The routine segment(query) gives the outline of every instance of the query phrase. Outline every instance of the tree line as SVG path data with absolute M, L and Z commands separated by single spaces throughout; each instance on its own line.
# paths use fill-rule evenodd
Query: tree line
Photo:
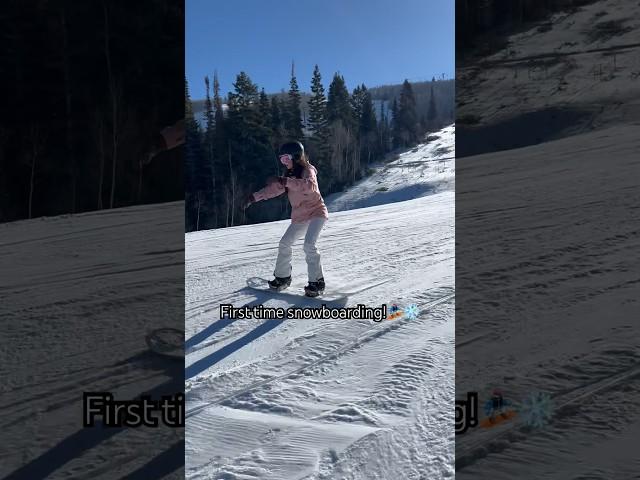
M 183 199 L 184 194 L 182 153 L 178 150 L 166 154 L 161 160 L 146 165 L 145 160 L 161 129 L 184 117 L 183 83 L 184 73 L 184 2 L 175 0 L 108 1 L 82 2 L 3 1 L 0 10 L 0 88 L 4 91 L 0 127 L 0 222 Z
M 265 177 L 281 174 L 282 168 L 277 158 L 278 147 L 284 142 L 294 140 L 302 141 L 312 164 L 318 168 L 321 191 L 325 195 L 342 190 L 364 176 L 370 164 L 385 157 L 392 150 L 416 146 L 428 131 L 433 131 L 453 121 L 453 81 L 429 81 L 429 100 L 420 111 L 412 84 L 405 79 L 398 92 L 387 93 L 386 100 L 374 102 L 371 90 L 362 84 L 349 91 L 343 76 L 336 72 L 326 90 L 317 64 L 312 74 L 310 95 L 301 93 L 293 66 L 291 70 L 288 93 L 269 95 L 255 84 L 244 71 L 237 75 L 231 92 L 223 99 L 217 75 L 204 78 L 206 95 L 202 107 L 202 120 L 198 121 L 185 79 L 186 140 L 185 145 L 186 171 L 186 230 L 191 231 L 282 219 L 289 215 L 289 205 L 285 196 L 275 201 L 257 203 L 248 210 L 242 208 L 244 199 L 252 192 L 262 187 Z M 440 115 L 435 90 L 441 82 L 447 86 L 446 112 Z

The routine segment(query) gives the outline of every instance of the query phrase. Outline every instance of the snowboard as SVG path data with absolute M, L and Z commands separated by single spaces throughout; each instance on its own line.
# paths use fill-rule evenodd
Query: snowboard
M 487 417 L 480 422 L 480 426 L 483 428 L 490 428 L 498 425 L 511 419 L 516 416 L 516 412 L 512 409 L 501 414 L 497 414 L 493 419 Z
M 348 299 L 348 295 L 331 289 L 327 289 L 321 294 L 315 297 L 306 296 L 304 289 L 304 285 L 298 285 L 293 283 L 285 289 L 279 290 L 273 289 L 269 287 L 268 280 L 260 277 L 247 278 L 247 286 L 254 290 L 278 296 L 282 298 L 288 298 L 295 301 L 296 299 L 305 300 L 316 303 L 319 305 L 324 304 L 328 306 L 337 307 L 345 306 Z
M 185 332 L 182 330 L 171 328 L 161 328 L 151 331 L 145 338 L 147 345 L 151 351 L 157 354 L 177 360 L 182 359 L 183 361 L 185 354 Z

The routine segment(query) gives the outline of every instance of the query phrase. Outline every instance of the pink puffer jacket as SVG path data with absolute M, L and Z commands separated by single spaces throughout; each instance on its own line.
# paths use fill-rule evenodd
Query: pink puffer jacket
M 304 171 L 301 179 L 287 177 L 285 186 L 275 182 L 256 192 L 253 194 L 255 201 L 265 200 L 276 197 L 285 192 L 285 187 L 292 207 L 292 212 L 291 219 L 292 223 L 303 223 L 313 218 L 319 217 L 328 218 L 328 212 L 323 199 L 320 193 L 317 181 L 317 171 L 314 166 L 310 165 Z

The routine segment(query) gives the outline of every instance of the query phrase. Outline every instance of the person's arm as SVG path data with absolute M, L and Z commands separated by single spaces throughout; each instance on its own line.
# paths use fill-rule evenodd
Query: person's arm
M 272 182 L 274 183 L 269 183 L 266 187 L 253 193 L 254 200 L 259 201 L 274 198 L 282 194 L 285 190 L 280 182 Z
M 165 145 L 165 150 L 170 150 L 178 146 L 182 145 L 185 141 L 185 121 L 186 120 L 182 119 L 172 126 L 164 128 L 161 132 Z
M 156 134 L 150 151 L 147 157 L 143 163 L 147 164 L 160 153 L 170 150 L 184 144 L 185 140 L 185 120 L 182 119 L 172 126 L 164 128 L 162 131 Z
M 316 190 L 318 189 L 317 178 L 316 173 L 314 168 L 308 168 L 307 171 L 308 173 L 306 177 L 300 179 L 289 177 L 285 177 L 283 185 L 293 191 L 302 191 L 302 192 L 314 190 L 314 185 Z

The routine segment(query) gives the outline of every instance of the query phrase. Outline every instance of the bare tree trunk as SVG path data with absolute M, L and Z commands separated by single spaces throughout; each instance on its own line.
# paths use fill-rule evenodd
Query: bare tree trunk
M 31 167 L 30 182 L 29 199 L 28 208 L 28 218 L 31 219 L 32 217 L 33 193 L 34 193 L 34 183 L 36 167 L 37 155 L 36 147 L 34 147 L 32 151 Z
M 71 93 L 70 76 L 68 52 L 68 43 L 65 11 L 61 8 L 60 15 L 60 20 L 62 28 L 63 45 L 62 49 L 63 53 L 65 96 L 66 132 L 67 151 L 71 162 L 72 177 L 71 196 L 71 213 L 75 213 L 76 209 L 77 199 L 78 168 L 75 156 L 75 151 L 73 143 L 73 130 L 71 104 Z
M 231 178 L 231 184 L 232 188 L 231 193 L 231 226 L 235 226 L 235 221 L 236 199 L 236 184 L 237 182 L 236 177 L 234 173 L 232 173 Z
M 228 227 L 229 225 L 229 214 L 230 214 L 229 210 L 230 200 L 229 195 L 230 197 L 229 191 L 230 193 L 229 187 L 225 188 L 225 212 L 226 210 L 225 226 Z
M 118 121 L 117 122 L 118 111 L 116 86 L 114 81 L 111 63 L 109 37 L 110 39 L 108 11 L 106 2 L 103 2 L 103 7 L 105 26 L 105 41 L 104 50 L 106 59 L 111 103 L 112 125 L 112 168 L 111 177 L 110 208 L 114 208 L 115 198 L 116 175 L 117 169 L 118 139 L 117 135 Z
M 215 158 L 215 154 L 213 146 L 213 139 L 209 138 L 208 140 L 209 154 L 209 162 L 211 174 L 211 200 L 213 208 L 214 226 L 217 227 L 218 219 L 218 209 L 216 203 L 216 181 Z
M 199 231 L 200 219 L 201 203 L 202 203 L 201 199 L 202 195 L 201 196 L 202 191 L 198 191 L 197 194 L 197 208 L 196 227 L 196 231 Z
M 230 175 L 231 183 L 231 226 L 235 225 L 234 224 L 235 202 L 235 193 L 236 195 L 235 186 L 235 176 L 233 171 L 233 167 L 231 159 L 231 149 L 229 144 L 228 149 L 228 159 Z
M 141 200 L 142 189 L 143 177 L 143 158 L 141 155 L 139 158 L 139 166 L 138 164 L 139 170 L 139 174 L 137 194 L 137 200 L 139 204 Z
M 98 193 L 97 198 L 97 207 L 100 211 L 103 207 L 103 199 L 104 167 L 105 156 L 104 139 L 104 122 L 101 113 L 98 112 L 96 116 L 96 126 L 98 146 L 99 168 Z
M 37 126 L 33 126 L 30 133 L 31 153 L 31 161 L 30 184 L 29 192 L 28 211 L 28 218 L 31 219 L 33 212 L 33 198 L 35 186 L 35 174 L 37 166 L 37 160 L 39 155 L 40 145 L 40 133 Z

